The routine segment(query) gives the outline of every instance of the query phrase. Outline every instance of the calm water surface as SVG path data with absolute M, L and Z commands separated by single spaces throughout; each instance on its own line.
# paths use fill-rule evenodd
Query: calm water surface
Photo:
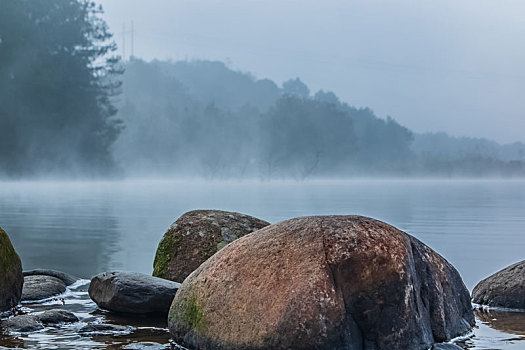
M 247 213 L 273 223 L 297 216 L 329 214 L 359 214 L 383 220 L 415 236 L 447 258 L 460 272 L 468 288 L 472 289 L 477 282 L 494 272 L 525 257 L 525 181 L 516 180 L 353 180 L 349 181 L 272 182 L 245 181 L 239 182 L 157 181 L 95 182 L 91 183 L 69 182 L 18 182 L 0 183 L 0 224 L 9 234 L 22 260 L 24 269 L 51 268 L 60 270 L 88 279 L 99 272 L 117 269 L 151 273 L 156 246 L 169 225 L 184 212 L 194 209 L 213 208 Z M 484 349 L 525 349 L 525 317 L 520 313 L 480 312 L 478 314 L 478 327 L 472 336 L 461 343 L 464 347 Z M 96 313 L 96 308 L 87 300 L 80 298 L 86 314 Z M 49 347 L 39 343 L 38 339 L 31 339 L 31 346 Z M 136 331 L 143 330 L 137 325 Z M 22 336 L 22 341 L 30 341 Z

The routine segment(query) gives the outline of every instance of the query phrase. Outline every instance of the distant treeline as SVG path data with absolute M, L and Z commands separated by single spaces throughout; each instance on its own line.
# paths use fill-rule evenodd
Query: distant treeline
M 525 174 L 524 157 L 525 145 L 519 143 L 503 146 L 485 139 L 453 138 L 445 134 L 414 134 L 390 117 L 378 118 L 369 108 L 356 108 L 340 101 L 333 92 L 321 91 L 312 94 L 307 86 L 297 78 L 286 81 L 280 86 L 268 79 L 258 80 L 249 74 L 232 70 L 220 62 L 202 61 L 164 62 L 160 61 L 146 62 L 135 59 L 128 62 L 123 79 L 123 93 L 121 97 L 119 117 L 126 127 L 114 147 L 116 159 L 127 172 L 141 175 L 162 174 L 197 175 L 211 178 L 256 177 L 266 179 L 291 177 L 298 179 L 313 177 L 382 176 L 508 176 Z
M 521 176 L 525 174 L 525 145 L 521 143 L 503 146 L 485 139 L 454 138 L 444 134 L 415 134 L 389 117 L 379 118 L 369 108 L 355 108 L 342 101 L 331 91 L 312 92 L 298 77 L 287 81 L 280 86 L 268 79 L 259 80 L 249 74 L 232 70 L 222 63 L 209 61 L 171 62 L 131 60 L 124 65 L 114 54 L 116 47 L 101 16 L 101 9 L 88 0 L 3 0 L 0 15 L 0 176 L 13 178 L 52 176 L 94 177 L 107 176 L 199 176 L 209 178 L 255 177 L 260 179 L 371 176 Z
M 91 1 L 37 0 L 2 0 L 0 6 L 0 175 L 12 177 L 28 176 L 69 175 L 88 177 L 114 174 L 116 168 L 109 146 L 113 144 L 119 134 L 120 128 L 112 98 L 119 90 L 120 82 L 116 77 L 120 71 L 118 58 L 111 55 L 116 46 L 110 42 L 111 36 L 104 21 L 100 18 L 101 10 Z

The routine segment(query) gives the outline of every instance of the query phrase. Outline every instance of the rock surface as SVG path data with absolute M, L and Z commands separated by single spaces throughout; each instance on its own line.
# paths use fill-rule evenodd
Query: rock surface
M 468 331 L 475 324 L 469 294 L 458 273 L 446 260 L 415 238 L 389 225 L 373 219 L 356 216 L 326 216 L 298 218 L 272 225 L 237 240 L 210 258 L 186 279 L 175 296 L 168 318 L 169 329 L 174 340 L 191 348 L 220 349 L 427 349 L 437 342 L 443 342 Z
M 438 343 L 440 344 L 435 344 L 432 348 L 432 350 L 463 350 L 462 348 L 457 345 L 448 343 Z
M 21 261 L 19 257 L 15 251 L 7 234 L 1 227 L 0 229 L 0 312 L 8 310 L 15 306 L 20 302 L 22 291 L 23 279 Z
M 22 294 L 22 301 L 35 301 L 45 299 L 64 293 L 66 290 L 66 284 L 62 280 L 55 277 L 50 276 L 46 275 L 34 275 L 24 277 L 24 282 Z
M 33 269 L 35 270 L 24 271 L 23 274 L 25 276 L 31 276 L 40 275 L 51 276 L 59 279 L 63 281 L 66 285 L 67 286 L 71 285 L 79 280 L 79 278 L 75 276 L 59 271 L 48 269 Z
M 62 323 L 70 323 L 80 321 L 73 313 L 60 309 L 50 309 L 52 310 L 47 310 L 39 314 L 30 314 L 14 316 L 4 320 L 2 320 L 2 327 L 8 331 L 21 332 L 33 332 L 44 328 L 44 326 L 51 325 L 56 325 Z
M 2 321 L 2 327 L 8 331 L 21 332 L 33 332 L 44 328 L 43 323 L 39 319 L 39 318 L 34 315 L 19 315 L 7 319 Z
M 52 310 L 47 310 L 37 316 L 40 321 L 45 325 L 54 325 L 62 323 L 69 323 L 78 322 L 79 320 L 74 314 L 68 311 L 60 309 L 50 309 Z
M 167 314 L 175 294 L 180 287 L 179 283 L 170 281 L 140 273 L 117 271 L 115 272 L 105 272 L 94 277 L 91 281 L 88 292 L 92 300 L 101 308 L 111 311 L 138 314 Z
M 174 281 L 181 282 L 202 263 L 225 246 L 238 238 L 269 225 L 268 222 L 244 214 L 215 210 L 195 210 L 183 214 L 167 231 L 159 244 L 154 261 L 154 276 Z
M 123 326 L 108 324 L 88 324 L 80 329 L 78 332 L 81 333 L 105 333 L 124 332 L 128 332 L 130 328 Z
M 525 260 L 507 267 L 483 280 L 476 285 L 472 293 L 472 299 L 474 303 L 496 307 L 512 308 L 517 309 L 525 309 Z

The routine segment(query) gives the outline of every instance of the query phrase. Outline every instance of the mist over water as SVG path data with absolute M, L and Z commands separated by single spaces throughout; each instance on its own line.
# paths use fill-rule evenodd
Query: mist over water
M 274 223 L 297 216 L 317 215 L 354 214 L 368 216 L 387 222 L 415 236 L 444 256 L 459 270 L 467 286 L 471 288 L 484 277 L 509 264 L 521 260 L 525 241 L 522 229 L 525 222 L 525 185 L 524 181 L 472 180 L 322 180 L 301 182 L 291 181 L 201 181 L 138 180 L 121 182 L 22 182 L 0 183 L 0 223 L 9 234 L 22 259 L 25 269 L 45 267 L 66 271 L 87 278 L 101 271 L 116 269 L 132 270 L 150 274 L 157 245 L 168 227 L 184 212 L 195 209 L 217 209 L 242 212 Z

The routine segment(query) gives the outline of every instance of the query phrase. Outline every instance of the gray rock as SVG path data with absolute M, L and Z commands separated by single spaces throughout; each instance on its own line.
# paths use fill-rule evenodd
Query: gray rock
M 20 302 L 22 291 L 23 279 L 21 261 L 18 255 L 14 249 L 6 232 L 0 227 L 0 312 L 9 310 L 15 306 Z
M 66 284 L 61 280 L 55 277 L 50 276 L 46 275 L 36 275 L 32 276 L 28 276 L 24 277 L 24 282 L 22 294 L 22 301 L 32 301 L 45 299 L 54 296 L 58 295 L 66 291 Z
M 476 285 L 472 293 L 472 299 L 474 303 L 496 307 L 512 308 L 517 309 L 525 309 L 525 260 L 519 262 L 507 267 L 483 280 Z
M 439 343 L 434 345 L 431 350 L 463 350 L 462 348 L 454 344 L 446 343 Z
M 18 315 L 20 316 L 15 316 L 2 321 L 2 327 L 8 331 L 19 332 L 33 332 L 44 328 L 44 326 L 37 316 L 33 315 Z
M 37 316 L 40 321 L 45 325 L 53 325 L 61 323 L 69 323 L 78 322 L 79 320 L 74 314 L 68 311 L 60 309 L 50 309 L 52 310 L 47 310 Z
M 129 331 L 129 328 L 124 326 L 115 325 L 107 324 L 88 324 L 80 329 L 78 332 L 81 333 L 106 333 L 125 332 Z
M 122 347 L 122 349 L 129 350 L 158 350 L 171 349 L 170 345 L 165 344 L 161 344 L 150 342 L 138 342 L 140 343 L 135 343 L 126 345 Z
M 24 271 L 23 274 L 25 276 L 29 276 L 42 275 L 51 276 L 57 278 L 61 280 L 68 286 L 78 281 L 79 279 L 78 277 L 59 271 L 48 269 L 33 269 L 35 270 Z
M 168 313 L 172 300 L 181 284 L 140 273 L 118 271 L 116 272 L 105 272 L 94 277 L 91 281 L 88 292 L 92 300 L 101 308 L 111 311 L 138 314 L 157 314 L 164 315 Z
M 154 264 L 153 276 L 175 281 L 181 282 L 192 272 L 211 256 L 228 244 L 239 238 L 269 225 L 268 222 L 240 213 L 215 210 L 195 210 L 183 214 L 168 230 L 163 237 L 157 249 Z

